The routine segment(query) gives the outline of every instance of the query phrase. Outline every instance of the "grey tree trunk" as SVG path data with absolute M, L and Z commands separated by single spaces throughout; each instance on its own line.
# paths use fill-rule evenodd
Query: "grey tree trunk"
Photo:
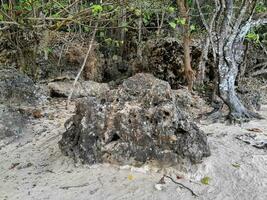
M 229 36 L 227 42 L 222 46 L 221 53 L 223 55 L 219 61 L 218 72 L 219 70 L 219 90 L 220 96 L 229 108 L 230 112 L 230 117 L 234 119 L 249 118 L 259 118 L 259 115 L 247 109 L 242 103 L 237 96 L 235 90 L 235 86 L 236 80 L 238 73 L 238 67 L 242 62 L 244 58 L 245 50 L 243 43 L 245 37 L 249 30 L 253 27 L 258 25 L 267 23 L 267 19 L 261 19 L 253 20 L 250 18 L 247 22 L 242 25 L 241 26 L 238 22 L 235 27 L 231 31 L 232 34 Z
M 209 27 L 203 16 L 202 20 L 209 34 L 209 38 L 216 48 L 216 63 L 218 71 L 219 83 L 219 95 L 224 102 L 229 108 L 231 118 L 235 120 L 244 118 L 259 117 L 259 116 L 246 108 L 239 99 L 235 90 L 235 84 L 238 73 L 238 69 L 244 57 L 244 53 L 245 49 L 243 43 L 245 37 L 251 28 L 261 24 L 266 24 L 267 22 L 266 14 L 264 13 L 260 16 L 254 15 L 255 7 L 258 0 L 244 0 L 237 13 L 234 8 L 234 0 L 224 0 L 226 1 L 215 0 L 216 7 L 215 18 L 215 24 Z M 201 13 L 201 9 L 198 3 L 199 12 Z
M 219 94 L 222 99 L 224 102 L 229 108 L 230 113 L 230 117 L 233 119 L 237 119 L 246 118 L 256 117 L 256 114 L 253 113 L 246 108 L 245 107 L 242 103 L 237 96 L 235 89 L 235 82 L 237 75 L 238 70 L 237 66 L 232 65 L 228 63 L 225 62 L 219 65 Z

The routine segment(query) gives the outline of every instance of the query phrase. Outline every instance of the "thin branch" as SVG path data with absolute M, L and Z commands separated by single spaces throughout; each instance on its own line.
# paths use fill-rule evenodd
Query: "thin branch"
M 11 21 L 18 24 L 16 21 L 5 12 L 1 9 L 0 8 L 0 13 L 3 15 Z
M 190 191 L 193 196 L 198 197 L 198 196 L 193 190 L 186 186 L 181 183 L 175 181 L 172 177 L 165 175 L 164 176 L 164 177 L 168 178 L 174 183 L 182 187 L 183 188 L 188 189 L 186 190 Z
M 73 93 L 75 89 L 75 87 L 80 76 L 82 72 L 83 71 L 86 64 L 89 56 L 92 49 L 93 44 L 95 39 L 96 31 L 97 31 L 98 23 L 97 23 L 93 32 L 93 34 L 89 45 L 88 50 L 85 57 L 82 65 L 73 83 L 73 85 L 72 90 L 71 90 L 67 100 L 66 107 L 66 109 L 68 109 L 70 101 L 72 97 Z
M 259 41 L 259 44 L 263 50 L 267 57 L 267 49 L 265 47 L 262 43 L 262 42 Z
M 267 24 L 267 18 L 258 18 L 260 19 L 255 19 L 247 21 L 245 25 L 243 25 L 239 32 L 238 38 L 239 37 L 241 39 L 243 39 L 251 28 L 261 25 Z
M 256 71 L 251 74 L 252 77 L 264 74 L 267 74 L 267 69 L 262 69 L 257 71 Z

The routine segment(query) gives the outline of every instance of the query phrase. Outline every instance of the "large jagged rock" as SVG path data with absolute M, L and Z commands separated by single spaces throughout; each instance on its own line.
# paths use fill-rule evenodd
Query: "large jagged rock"
M 0 140 L 7 138 L 7 139 L 12 141 L 13 139 L 23 135 L 25 131 L 29 118 L 28 114 L 22 112 L 22 107 L 25 107 L 25 109 L 38 107 L 40 105 L 46 100 L 46 96 L 44 90 L 34 84 L 34 82 L 27 76 L 21 73 L 13 68 L 0 68 Z
M 166 163 L 178 163 L 183 159 L 189 160 L 194 163 L 199 162 L 205 157 L 210 154 L 206 136 L 196 125 L 187 118 L 177 103 L 175 91 L 171 89 L 167 82 L 157 79 L 153 75 L 147 74 L 138 74 L 122 82 L 118 89 L 110 91 L 98 98 L 94 97 L 89 97 L 77 103 L 76 114 L 70 119 L 65 124 L 67 130 L 64 133 L 59 145 L 63 153 L 74 158 L 80 158 L 85 162 L 90 164 L 104 162 L 110 162 L 122 164 L 145 163 L 146 161 L 153 160 Z
M 23 104 L 32 105 L 37 104 L 45 100 L 46 99 L 45 94 L 45 93 L 41 88 L 37 87 L 31 79 L 27 76 L 21 73 L 15 69 L 13 68 L 0 68 L 0 104 L 17 104 L 21 105 Z

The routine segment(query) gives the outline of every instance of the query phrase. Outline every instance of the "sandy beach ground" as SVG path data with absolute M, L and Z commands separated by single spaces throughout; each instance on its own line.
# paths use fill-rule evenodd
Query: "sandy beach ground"
M 167 169 L 159 171 L 147 165 L 140 169 L 128 166 L 120 167 L 106 164 L 90 166 L 74 163 L 72 159 L 64 156 L 60 151 L 57 144 L 64 129 L 64 123 L 73 113 L 74 106 L 72 104 L 71 111 L 65 111 L 65 102 L 58 102 L 43 109 L 47 116 L 39 119 L 34 119 L 28 126 L 27 132 L 21 137 L 10 143 L 6 139 L 0 141 L 0 200 L 115 200 L 175 200 L 179 199 L 184 200 L 198 199 L 205 200 L 267 200 L 267 150 L 256 148 L 237 139 L 236 136 L 246 133 L 251 134 L 267 134 L 267 105 L 263 106 L 261 113 L 265 120 L 255 120 L 241 126 L 216 123 L 207 125 L 200 124 L 201 129 L 207 133 L 212 155 L 186 173 L 171 169 Z M 177 181 L 192 189 L 199 197 L 195 197 L 187 190 L 180 187 L 169 179 L 165 178 L 165 183 L 159 191 L 155 186 L 164 174 L 168 174 Z M 248 128 L 258 128 L 263 132 L 252 133 Z M 201 178 L 208 177 L 208 185 L 201 183 Z M 184 178 L 177 180 L 177 175 Z

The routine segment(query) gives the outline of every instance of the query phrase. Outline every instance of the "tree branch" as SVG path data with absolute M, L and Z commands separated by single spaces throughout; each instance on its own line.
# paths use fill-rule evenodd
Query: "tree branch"
M 95 39 L 96 31 L 97 31 L 98 23 L 97 23 L 93 32 L 93 34 L 89 45 L 88 50 L 85 57 L 82 65 L 73 83 L 73 85 L 72 90 L 71 90 L 67 100 L 66 107 L 67 110 L 69 105 L 69 104 L 72 97 L 72 95 L 75 89 L 75 87 L 80 76 L 82 72 L 83 71 L 86 64 L 89 56 L 92 49 L 93 44 Z

